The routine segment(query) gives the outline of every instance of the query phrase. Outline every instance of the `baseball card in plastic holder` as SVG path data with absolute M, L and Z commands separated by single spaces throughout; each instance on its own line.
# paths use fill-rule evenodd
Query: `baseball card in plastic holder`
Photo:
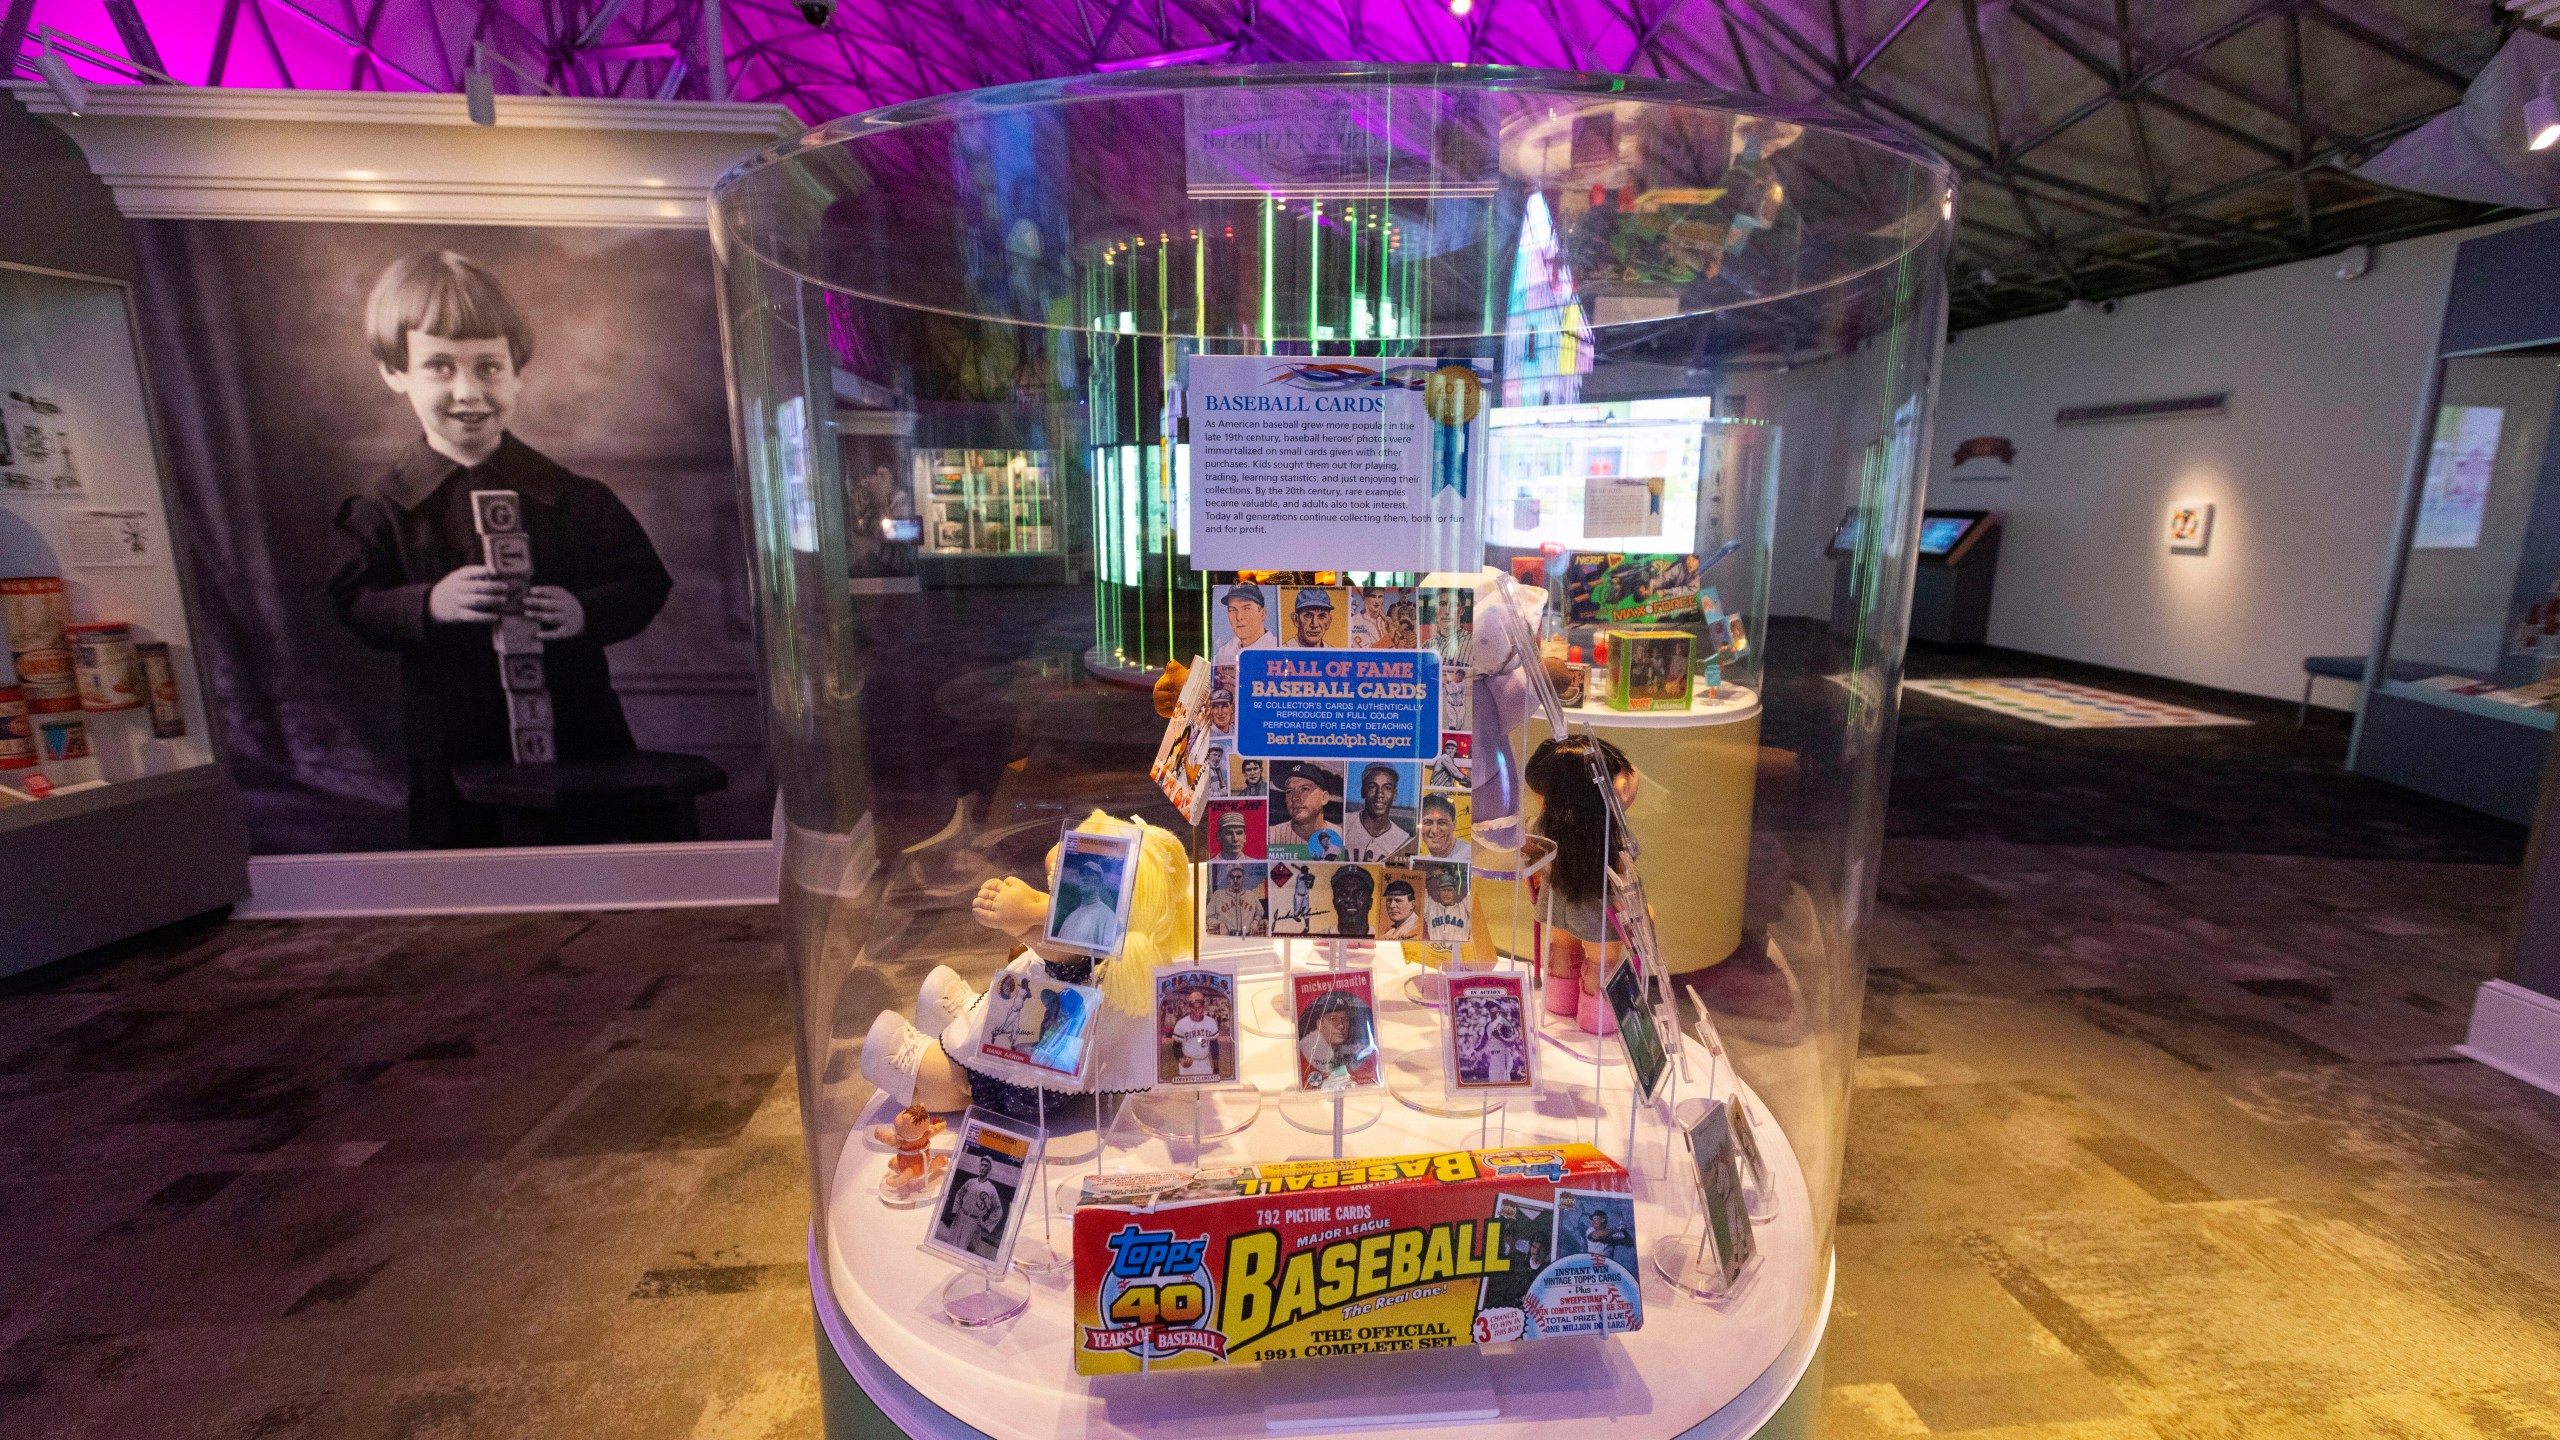
M 1727 1101 L 1710 1102 L 1684 1130 L 1692 1159 L 1705 1231 L 1703 1242 L 1713 1249 L 1713 1264 L 1725 1287 L 1731 1287 L 1756 1255 L 1756 1239 L 1745 1203 L 1736 1133 L 1737 1117 Z
M 1103 958 L 1116 957 L 1124 944 L 1142 834 L 1134 825 L 1105 830 L 1064 829 L 1059 849 L 1059 868 L 1045 932 L 1046 946 Z
M 960 1121 L 954 1155 L 941 1198 L 932 1211 L 923 1243 L 926 1248 L 965 1266 L 995 1274 L 1006 1270 L 1046 1141 L 1041 1129 L 972 1107 Z
M 1296 1016 L 1298 1089 L 1313 1092 L 1333 1092 L 1380 1085 L 1383 1069 L 1376 1036 L 1372 973 L 1363 969 L 1297 973 L 1289 976 Z
M 1669 1059 L 1655 1012 L 1648 1000 L 1645 977 L 1631 956 L 1623 953 L 1604 978 L 1603 994 L 1617 1025 L 1618 1037 L 1641 1097 L 1649 1102 L 1658 1097 L 1669 1070 Z
M 1202 963 L 1179 969 L 1159 971 L 1154 975 L 1159 1084 L 1172 1087 L 1216 1087 L 1236 1084 L 1240 1075 L 1237 1018 L 1238 980 L 1233 965 Z
M 1535 1012 L 1526 992 L 1526 976 L 1517 972 L 1474 974 L 1453 972 L 1447 978 L 1449 1001 L 1443 1013 L 1443 1057 L 1448 1093 L 1452 1098 L 1522 1096 L 1534 1094 Z
M 1062 982 L 1036 970 L 1010 968 L 999 973 L 986 995 L 987 1019 L 981 1047 L 982 1058 L 1031 1072 L 1002 1077 L 1034 1084 L 1080 1083 L 1091 1068 L 1103 998 L 1099 988 Z

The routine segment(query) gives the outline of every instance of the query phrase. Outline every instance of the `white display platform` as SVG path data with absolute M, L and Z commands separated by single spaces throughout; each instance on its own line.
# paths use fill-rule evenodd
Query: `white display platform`
M 825 1266 L 812 1265 L 823 1318 L 831 1296 L 858 1343 L 837 1346 L 847 1366 L 895 1423 L 917 1435 L 962 1437 L 972 1431 L 1002 1440 L 1266 1437 L 1332 1375 L 1353 1373 L 1318 1362 L 1212 1368 L 1143 1376 L 1080 1377 L 1072 1373 L 1069 1276 L 1032 1277 L 1030 1308 L 1013 1322 L 966 1331 L 944 1318 L 937 1295 L 957 1270 L 920 1247 L 931 1208 L 891 1211 L 876 1198 L 889 1155 L 859 1133 L 846 1144 L 830 1191 Z M 1810 1358 L 1828 1308 L 1828 1263 L 1814 1252 L 1811 1198 L 1791 1145 L 1754 1098 L 1778 1204 L 1775 1220 L 1756 1229 L 1761 1255 L 1732 1297 L 1713 1305 L 1684 1297 L 1645 1265 L 1645 1326 L 1626 1335 L 1485 1346 L 1497 1417 L 1453 1422 L 1363 1420 L 1346 1408 L 1334 1428 L 1526 1440 L 1533 1427 L 1607 1418 L 1621 1440 L 1750 1435 L 1785 1401 Z M 1353 1156 L 1597 1139 L 1610 1155 L 1626 1161 L 1631 1097 L 1614 1042 L 1599 1048 L 1569 1024 L 1540 1043 L 1540 1097 L 1485 1120 L 1433 1118 L 1386 1097 L 1379 1121 L 1344 1141 Z M 1691 1076 L 1674 1078 L 1639 1127 L 1634 1176 L 1640 1254 L 1665 1233 L 1690 1233 L 1696 1208 L 1686 1153 L 1663 1118 L 1682 1095 L 1705 1094 L 1707 1056 L 1690 1041 Z M 1439 1043 L 1439 1012 L 1401 999 L 1411 967 L 1384 944 L 1376 967 L 1381 1047 L 1389 1054 Z M 1267 1099 L 1257 1124 L 1207 1148 L 1203 1164 L 1327 1157 L 1332 1138 L 1292 1127 Z M 1116 1131 L 1105 1168 L 1138 1172 L 1193 1164 L 1187 1140 L 1175 1151 L 1129 1124 Z M 1288 1047 L 1273 1039 L 1245 1041 L 1246 1076 L 1271 1097 L 1288 1082 Z M 1362 1359 L 1417 1369 L 1394 1389 L 1430 1392 L 1435 1368 L 1474 1362 L 1429 1352 Z M 1277 971 L 1247 977 L 1242 1005 L 1264 1004 Z M 1045 1190 L 1095 1164 L 1054 1165 Z M 1090 1158 L 1090 1140 L 1073 1135 L 1053 1148 Z M 1049 1223 L 1063 1245 L 1072 1216 L 1053 1208 Z M 865 1131 L 890 1113 L 884 1096 L 862 1118 Z M 1026 1243 L 1043 1223 L 1036 1208 L 1023 1221 Z M 908 1389 L 929 1408 L 892 1403 Z M 1749 1090 L 1727 1074 L 1716 1088 Z M 1825 1276 L 1817 1313 L 1812 1283 Z
M 1602 701 L 1588 699 L 1581 705 L 1561 708 L 1566 721 L 1598 728 L 1685 728 L 1737 723 L 1759 715 L 1762 706 L 1757 692 L 1748 687 L 1730 684 L 1719 687 L 1719 695 L 1712 700 L 1695 696 L 1690 710 L 1627 711 L 1613 708 Z

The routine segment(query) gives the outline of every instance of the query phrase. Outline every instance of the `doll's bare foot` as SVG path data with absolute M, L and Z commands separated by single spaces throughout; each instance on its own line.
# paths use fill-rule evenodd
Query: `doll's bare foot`
M 980 888 L 972 906 L 972 915 L 981 925 L 1025 942 L 1040 932 L 1049 906 L 1049 896 L 1031 887 L 1018 878 L 1009 876 L 985 882 Z

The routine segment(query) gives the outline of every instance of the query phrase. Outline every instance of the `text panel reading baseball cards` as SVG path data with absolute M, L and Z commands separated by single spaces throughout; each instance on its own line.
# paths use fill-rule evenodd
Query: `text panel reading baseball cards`
M 1393 652 L 1248 650 L 1238 655 L 1239 716 L 1238 753 L 1243 756 L 1281 758 L 1335 754 L 1355 759 L 1426 759 L 1438 747 L 1441 707 L 1438 657 L 1422 651 Z
M 1190 440 L 1194 479 L 1190 543 L 1193 565 L 1204 570 L 1291 569 L 1423 571 L 1474 567 L 1468 544 L 1480 531 L 1475 501 L 1484 443 L 1484 395 L 1481 374 L 1466 362 L 1326 361 L 1256 356 L 1193 356 L 1188 365 Z

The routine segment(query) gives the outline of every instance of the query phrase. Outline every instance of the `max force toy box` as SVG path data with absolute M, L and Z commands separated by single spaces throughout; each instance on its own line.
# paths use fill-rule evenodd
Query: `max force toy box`
M 1592 1145 L 1561 1146 L 1281 1163 L 1088 1179 L 1074 1222 L 1075 1369 L 1088 1375 L 1633 1331 L 1643 1323 L 1633 1197 L 1627 1171 Z

